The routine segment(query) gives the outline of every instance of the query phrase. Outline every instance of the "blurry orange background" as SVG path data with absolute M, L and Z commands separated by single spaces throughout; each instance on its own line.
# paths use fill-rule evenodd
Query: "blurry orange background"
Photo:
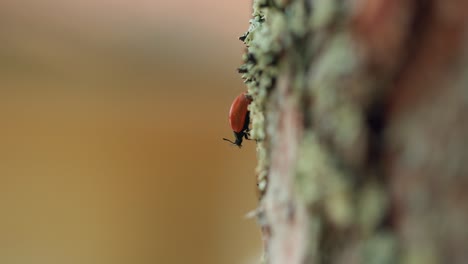
M 255 221 L 243 219 L 244 214 L 256 207 L 255 180 L 255 144 L 247 141 L 240 151 L 220 139 L 233 136 L 226 118 L 232 101 L 245 87 L 235 69 L 240 65 L 243 45 L 237 38 L 247 29 L 251 2 L 122 0 L 84 1 L 23 1 L 9 0 L 0 2 L 0 213 L 0 263 L 30 264 L 183 263 L 258 263 L 261 249 L 260 235 Z

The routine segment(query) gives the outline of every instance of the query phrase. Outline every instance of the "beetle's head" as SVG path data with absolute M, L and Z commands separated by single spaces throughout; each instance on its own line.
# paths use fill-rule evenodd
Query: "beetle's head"
M 235 137 L 235 141 L 232 141 L 228 139 L 224 138 L 222 139 L 229 142 L 234 145 L 238 146 L 240 148 L 243 146 L 241 145 L 243 140 L 244 133 L 242 132 L 236 133 L 238 132 L 234 132 Z

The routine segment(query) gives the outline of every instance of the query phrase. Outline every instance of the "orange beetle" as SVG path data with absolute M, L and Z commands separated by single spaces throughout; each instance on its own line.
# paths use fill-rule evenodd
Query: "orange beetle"
M 240 148 L 244 137 L 247 141 L 250 138 L 248 137 L 250 118 L 250 113 L 248 110 L 248 105 L 252 102 L 252 98 L 246 93 L 248 92 L 244 92 L 236 97 L 231 106 L 229 113 L 229 119 L 230 125 L 234 133 L 235 138 L 234 142 L 228 139 L 224 138 L 222 139 L 236 145 Z

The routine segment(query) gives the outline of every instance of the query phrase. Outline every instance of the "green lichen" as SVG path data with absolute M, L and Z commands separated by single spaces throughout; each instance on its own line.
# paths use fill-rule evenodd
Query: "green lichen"
M 270 0 L 255 0 L 253 6 L 254 6 L 253 17 L 250 21 L 250 26 L 248 30 L 242 38 L 247 47 L 246 52 L 244 55 L 244 63 L 238 70 L 243 73 L 242 78 L 244 79 L 248 89 L 248 93 L 253 97 L 253 101 L 249 106 L 252 122 L 251 137 L 257 141 L 257 152 L 258 164 L 256 169 L 258 186 L 260 193 L 266 192 L 269 162 L 269 158 L 267 150 L 268 146 L 265 143 L 266 138 L 265 123 L 265 107 L 268 96 L 268 90 L 273 87 L 280 68 L 277 63 L 281 52 L 289 41 L 286 17 L 278 9 L 284 2 L 274 2 Z
M 309 20 L 309 26 L 315 30 L 321 29 L 329 25 L 334 19 L 336 15 L 338 8 L 336 1 L 332 0 L 314 0 L 314 7 L 313 12 Z
M 309 217 L 309 257 L 322 254 L 322 239 L 329 235 L 326 229 L 333 225 L 333 232 L 347 232 L 351 229 L 356 236 L 348 240 L 358 242 L 363 263 L 395 263 L 395 238 L 389 233 L 379 229 L 388 208 L 388 199 L 382 186 L 378 182 L 364 180 L 367 172 L 358 169 L 363 162 L 366 150 L 366 104 L 373 81 L 361 76 L 361 71 L 364 67 L 346 27 L 346 18 L 343 14 L 345 2 L 333 0 L 254 0 L 254 9 L 249 29 L 242 38 L 247 47 L 240 70 L 253 100 L 249 107 L 252 119 L 251 137 L 257 141 L 257 152 L 258 164 L 256 169 L 259 192 L 263 194 L 268 189 L 268 175 L 270 164 L 269 148 L 275 138 L 275 115 L 280 111 L 272 101 L 277 100 L 276 81 L 278 77 L 287 77 L 288 98 L 280 98 L 284 104 L 293 104 L 304 113 L 304 129 L 300 134 L 295 172 L 295 197 L 304 205 L 311 209 Z M 343 243 L 337 234 L 337 244 Z
M 308 31 L 310 29 L 306 26 L 309 17 L 306 11 L 305 4 L 303 1 L 294 1 L 289 7 L 286 11 L 286 17 L 288 17 L 288 29 L 293 35 L 301 37 L 305 35 Z
M 398 263 L 396 256 L 397 256 L 397 242 L 395 237 L 389 232 L 384 231 L 376 234 L 370 239 L 366 241 L 363 246 L 362 255 L 362 264 L 373 264 L 377 263 L 382 264 L 391 264 Z M 428 262 L 419 262 L 422 263 L 430 263 Z
M 337 225 L 344 228 L 350 225 L 354 220 L 352 199 L 351 184 L 345 172 L 339 169 L 336 162 L 323 145 L 319 141 L 315 133 L 309 131 L 305 136 L 300 148 L 296 175 L 296 187 L 299 194 L 308 206 L 313 206 L 319 203 L 324 205 L 325 210 L 328 219 Z
M 267 184 L 265 183 L 269 165 L 268 145 L 264 143 L 267 139 L 265 109 L 270 90 L 275 86 L 276 79 L 282 68 L 292 68 L 300 70 L 294 73 L 294 89 L 303 89 L 305 82 L 304 58 L 300 51 L 304 50 L 307 43 L 301 40 L 307 39 L 308 33 L 309 16 L 306 9 L 307 2 L 300 0 L 283 1 L 267 0 L 255 0 L 253 4 L 254 9 L 249 29 L 241 38 L 247 47 L 244 57 L 244 63 L 239 69 L 247 86 L 249 94 L 253 97 L 253 101 L 249 107 L 252 121 L 251 137 L 257 141 L 257 156 L 259 161 L 256 169 L 260 191 L 264 192 Z M 285 50 L 294 51 L 289 54 L 285 54 Z
M 446 263 L 438 256 L 438 250 L 437 246 L 435 246 L 433 242 L 425 241 L 419 241 L 417 245 L 415 245 L 405 248 L 401 263 L 406 264 L 431 264 Z
M 308 259 L 309 257 L 311 263 L 316 263 L 317 261 L 316 260 L 320 258 L 320 256 L 321 252 L 319 252 L 320 244 L 320 238 L 322 234 L 322 230 L 323 226 L 322 219 L 318 216 L 312 216 L 309 220 L 309 236 L 308 255 Z
M 340 153 L 344 165 L 355 167 L 362 164 L 366 149 L 366 108 L 364 104 L 366 93 L 362 87 L 367 87 L 372 83 L 363 79 L 359 70 L 363 68 L 361 60 L 356 51 L 353 47 L 353 43 L 349 34 L 339 31 L 334 35 L 329 37 L 321 53 L 317 55 L 310 68 L 307 78 L 308 95 L 314 99 L 314 104 L 310 114 L 313 118 L 315 127 L 322 135 L 326 135 L 330 146 L 336 153 Z
M 342 32 L 338 32 L 327 40 L 327 46 L 325 50 L 321 52 L 321 56 L 316 59 L 314 63 L 315 67 L 313 69 L 313 75 L 310 75 L 310 81 L 315 84 L 324 84 L 330 82 L 330 81 L 337 82 L 341 81 L 343 77 L 349 76 L 351 74 L 355 71 L 358 61 L 358 57 L 353 48 L 353 43 L 350 36 L 346 33 Z
M 267 133 L 265 127 L 265 106 L 268 99 L 270 89 L 274 88 L 276 79 L 282 68 L 292 69 L 293 84 L 291 88 L 297 91 L 296 96 L 300 97 L 301 91 L 308 88 L 316 99 L 316 113 L 327 111 L 332 117 L 327 125 L 342 133 L 335 136 L 340 144 L 348 145 L 355 141 L 361 134 L 359 129 L 362 122 L 359 110 L 348 104 L 341 104 L 339 93 L 335 88 L 337 77 L 346 76 L 355 65 L 355 59 L 349 48 L 349 38 L 343 34 L 337 34 L 327 46 L 327 51 L 316 60 L 317 67 L 310 68 L 308 64 L 315 52 L 308 47 L 322 46 L 321 40 L 314 38 L 313 32 L 329 24 L 337 13 L 338 7 L 334 1 L 317 1 L 312 8 L 307 6 L 309 2 L 300 0 L 288 1 L 256 0 L 250 26 L 243 38 L 247 48 L 244 58 L 244 63 L 241 67 L 248 91 L 254 99 L 249 108 L 252 118 L 251 136 L 258 141 L 257 148 L 258 165 L 256 171 L 260 192 L 264 192 L 266 187 L 269 163 Z M 327 151 L 320 144 L 315 134 L 305 138 L 301 148 L 302 153 L 298 162 L 298 186 L 303 199 L 309 204 L 322 202 L 329 218 L 339 225 L 346 226 L 353 222 L 351 183 L 330 157 L 326 156 Z M 316 16 L 310 14 L 311 9 Z M 317 172 L 310 176 L 311 171 Z
M 363 234 L 363 236 L 368 236 L 372 234 L 376 229 L 377 231 L 378 226 L 382 221 L 388 208 L 388 200 L 382 187 L 378 183 L 374 182 L 370 182 L 363 187 L 358 196 L 357 202 L 358 220 L 359 228 Z

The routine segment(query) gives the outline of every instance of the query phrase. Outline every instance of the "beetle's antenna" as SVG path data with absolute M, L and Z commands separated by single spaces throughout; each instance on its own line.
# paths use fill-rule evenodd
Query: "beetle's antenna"
M 228 139 L 224 138 L 222 139 L 226 141 L 227 141 L 234 145 L 238 146 L 240 148 L 243 146 L 239 145 L 232 141 Z

